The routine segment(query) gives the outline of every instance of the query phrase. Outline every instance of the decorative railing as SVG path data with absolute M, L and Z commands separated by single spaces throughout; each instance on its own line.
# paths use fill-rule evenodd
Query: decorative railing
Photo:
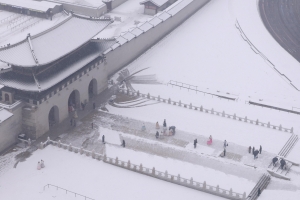
M 173 101 L 170 98 L 168 99 L 161 98 L 160 96 L 156 97 L 149 94 L 143 94 L 138 91 L 132 91 L 123 89 L 119 89 L 119 92 L 122 93 L 133 96 L 136 96 L 165 103 L 166 103 L 177 106 L 181 106 L 185 108 L 191 109 L 202 112 L 210 114 L 213 114 L 222 117 L 251 124 L 268 128 L 270 128 L 281 131 L 292 133 L 294 132 L 293 127 L 289 129 L 290 128 L 286 128 L 281 125 L 277 126 L 270 123 L 271 122 L 266 123 L 262 122 L 257 119 L 256 120 L 250 119 L 247 118 L 247 116 L 243 117 L 238 116 L 235 114 L 226 114 L 225 111 L 219 112 L 221 111 L 215 111 L 213 108 L 211 109 L 204 108 L 203 106 L 197 107 L 199 106 L 193 106 L 191 102 L 190 104 L 182 103 L 180 100 L 179 102 Z
M 8 109 L 12 109 L 16 107 L 17 106 L 23 102 L 20 100 L 19 100 L 14 103 L 10 105 L 2 103 L 0 103 L 0 107 Z
M 60 187 L 55 185 L 50 184 L 46 184 L 48 185 L 45 185 L 43 189 L 44 189 L 45 192 L 45 188 L 49 187 L 48 188 L 51 186 L 51 187 L 55 187 L 57 190 L 60 189 L 65 191 L 67 193 L 65 194 L 71 193 L 75 195 L 75 197 L 80 196 L 78 197 L 82 197 L 86 200 L 96 200 L 94 199 L 93 199 L 84 195 L 74 192 L 71 191 Z
M 217 94 L 210 92 L 206 92 L 198 89 L 198 86 L 196 86 L 184 83 L 177 81 L 171 80 L 166 84 L 169 85 L 175 86 L 177 87 L 195 91 L 199 93 L 206 94 L 213 96 L 219 97 L 220 98 L 224 98 L 224 99 L 236 101 L 238 99 L 237 95 L 231 94 L 227 92 L 226 94 Z M 217 91 L 218 93 L 221 91 Z
M 60 148 L 67 150 L 71 152 L 79 153 L 82 155 L 90 156 L 94 159 L 101 160 L 106 163 L 126 169 L 132 171 L 155 178 L 166 181 L 193 189 L 226 198 L 234 200 L 246 200 L 246 193 L 244 192 L 243 194 L 235 192 L 234 193 L 232 189 L 228 190 L 220 188 L 219 185 L 216 186 L 208 185 L 205 180 L 203 183 L 199 182 L 193 180 L 193 178 L 189 179 L 181 177 L 179 173 L 176 177 L 176 175 L 169 174 L 168 171 L 163 172 L 155 169 L 155 167 L 151 168 L 144 167 L 142 164 L 138 165 L 131 163 L 131 161 L 123 161 L 118 159 L 118 157 L 115 158 L 107 157 L 105 153 L 104 155 L 96 153 L 93 151 L 89 151 L 82 148 L 75 147 L 70 144 L 64 144 L 59 141 L 53 141 L 48 137 L 47 141 L 43 143 L 42 141 L 39 145 L 39 148 L 42 149 L 47 145 L 51 144 Z M 46 186 L 52 186 L 49 184 L 44 186 L 44 190 Z M 58 186 L 53 186 L 56 187 Z M 64 188 L 59 188 L 62 189 Z M 67 191 L 70 192 L 72 191 Z

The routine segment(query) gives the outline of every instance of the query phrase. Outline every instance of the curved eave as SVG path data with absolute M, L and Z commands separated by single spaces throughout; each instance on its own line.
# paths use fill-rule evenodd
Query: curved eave
M 41 33 L 31 37 L 31 41 L 33 48 L 34 52 L 31 51 L 31 49 L 27 39 L 21 41 L 11 46 L 0 49 L 0 61 L 14 66 L 29 68 L 46 65 L 51 63 L 63 57 L 80 48 L 86 44 L 94 37 L 114 21 L 108 19 L 104 20 L 95 19 L 91 19 L 79 16 L 73 15 L 73 16 L 56 26 Z M 33 52 L 37 59 L 39 61 L 36 63 L 33 57 L 33 56 Z

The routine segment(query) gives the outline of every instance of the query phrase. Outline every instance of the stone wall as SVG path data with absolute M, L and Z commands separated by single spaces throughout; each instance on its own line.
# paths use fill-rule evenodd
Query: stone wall
M 146 51 L 164 37 L 177 27 L 197 11 L 208 2 L 211 0 L 184 0 L 182 1 L 178 1 L 169 7 L 162 13 L 156 15 L 157 18 L 162 19 L 162 22 L 158 24 L 152 25 L 153 24 L 150 20 L 148 23 L 153 27 L 139 35 L 128 41 L 123 44 L 119 41 L 120 46 L 110 48 L 108 51 L 104 52 L 107 62 L 106 66 L 109 77 L 110 76 L 131 62 Z M 179 12 L 175 13 L 173 9 L 177 6 L 182 6 L 179 4 L 184 4 Z M 135 35 L 134 29 L 127 33 L 129 35 Z M 123 36 L 116 39 L 120 39 L 120 41 L 126 39 L 126 36 Z M 162 15 L 166 15 L 170 18 L 163 19 Z M 143 24 L 137 29 L 142 29 Z
M 107 88 L 107 76 L 105 72 L 105 68 L 104 64 L 99 62 L 96 67 L 96 64 L 94 64 L 90 67 L 90 71 L 88 70 L 75 80 L 75 79 L 70 83 L 61 89 L 56 91 L 55 95 L 53 91 L 51 94 L 51 97 L 47 99 L 33 109 L 33 107 L 28 107 L 24 110 L 23 117 L 23 128 L 24 132 L 34 139 L 39 137 L 49 130 L 49 123 L 48 118 L 50 110 L 54 106 L 58 106 L 59 118 L 59 123 L 69 117 L 68 106 L 68 100 L 71 93 L 75 90 L 79 91 L 80 102 L 88 102 L 89 100 L 88 88 L 91 81 L 94 79 L 97 81 L 97 94 L 101 93 L 101 92 Z
M 0 124 L 0 152 L 1 152 L 10 146 L 17 142 L 17 137 L 22 131 L 22 104 L 20 104 L 14 108 L 10 109 L 9 111 L 13 113 L 13 116 L 6 120 L 1 123 Z

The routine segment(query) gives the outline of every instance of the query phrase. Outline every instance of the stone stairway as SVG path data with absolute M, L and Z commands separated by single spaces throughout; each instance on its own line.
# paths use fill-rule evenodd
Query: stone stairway
M 250 193 L 247 198 L 247 200 L 255 200 L 259 197 L 258 194 L 258 190 L 260 187 L 261 193 L 262 193 L 264 189 L 268 186 L 269 183 L 271 178 L 270 179 L 270 175 L 264 174 L 263 175 L 259 180 L 258 182 Z

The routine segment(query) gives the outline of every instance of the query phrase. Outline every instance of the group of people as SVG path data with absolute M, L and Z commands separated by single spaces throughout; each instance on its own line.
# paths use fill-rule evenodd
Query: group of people
M 287 169 L 286 168 L 286 161 L 282 158 L 280 161 L 280 168 L 283 170 Z M 272 160 L 273 166 L 275 167 L 278 161 L 278 157 L 274 157 Z
M 258 154 L 261 154 L 262 152 L 262 147 L 260 144 L 260 148 L 256 150 L 255 149 L 254 145 L 251 149 L 251 145 L 250 147 L 249 145 L 248 152 L 253 154 L 255 160 L 256 159 L 258 158 Z
M 37 170 L 40 170 L 45 167 L 44 161 L 42 160 L 40 161 L 39 161 L 37 166 Z
M 175 135 L 175 131 L 176 127 L 174 126 L 170 126 L 169 129 L 168 133 L 167 131 L 167 126 L 166 119 L 164 119 L 163 123 L 163 127 L 161 133 L 161 135 L 165 135 L 170 136 Z M 157 130 L 155 135 L 156 139 L 158 139 L 160 135 L 159 130 L 160 130 L 160 126 L 158 122 L 156 122 L 156 127 L 155 127 Z M 143 131 L 143 126 L 142 129 Z
M 207 142 L 207 145 L 211 145 L 212 143 L 212 137 L 210 134 L 209 139 Z M 197 144 L 198 142 L 196 138 L 194 141 L 194 148 L 198 147 L 197 146 Z

